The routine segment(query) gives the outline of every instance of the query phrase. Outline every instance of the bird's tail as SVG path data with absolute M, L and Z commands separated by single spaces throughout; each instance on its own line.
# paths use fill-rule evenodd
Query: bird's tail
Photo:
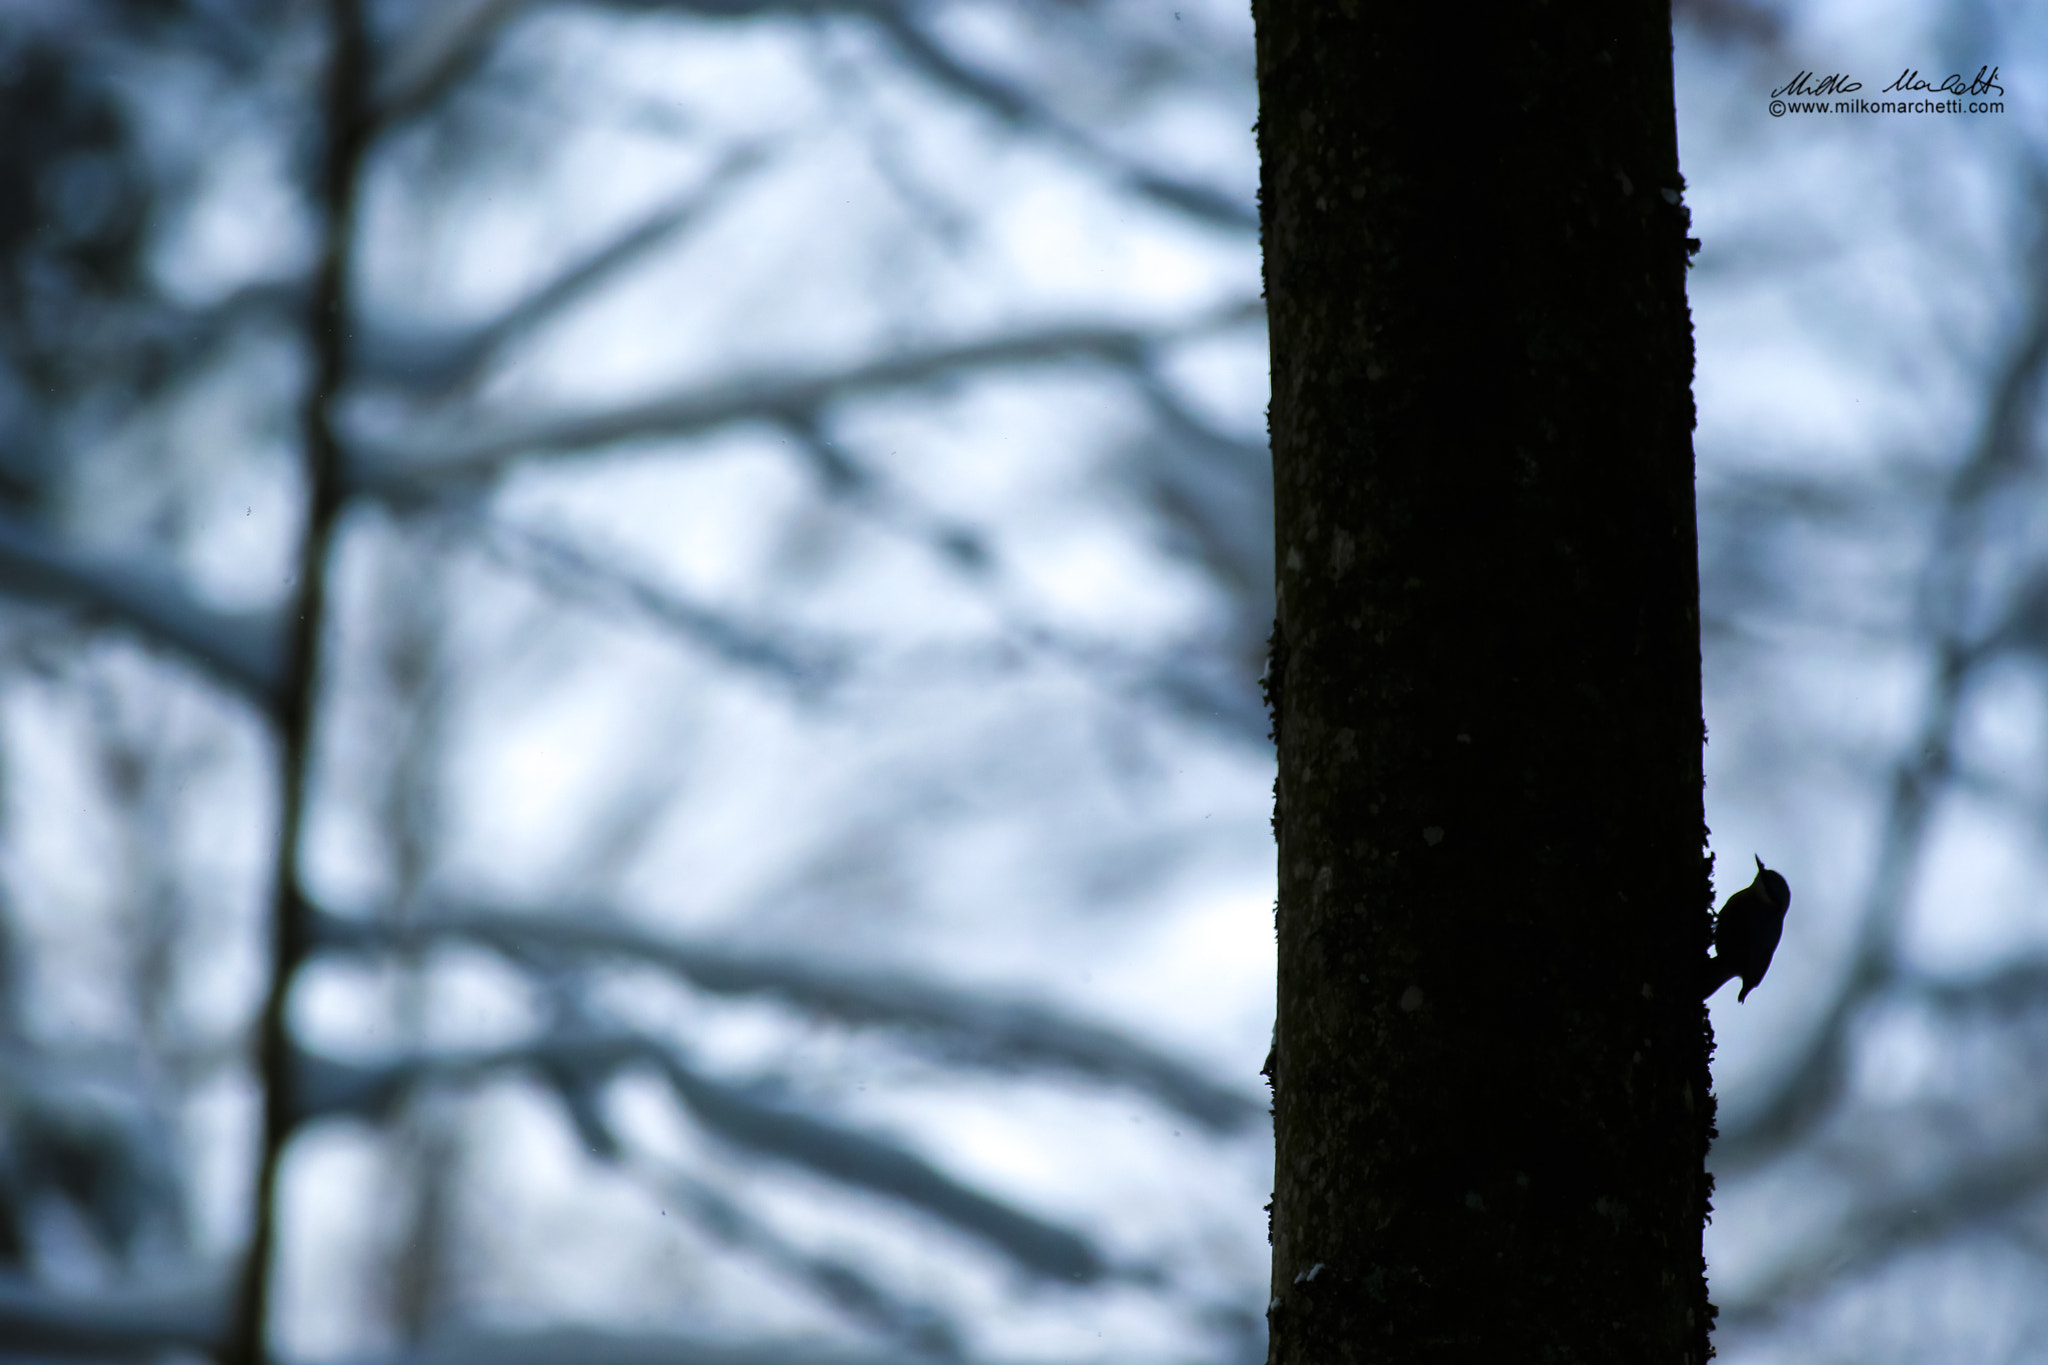
M 1729 959 L 1718 955 L 1708 959 L 1703 1000 L 1709 998 L 1731 979 L 1738 975 L 1737 969 Z

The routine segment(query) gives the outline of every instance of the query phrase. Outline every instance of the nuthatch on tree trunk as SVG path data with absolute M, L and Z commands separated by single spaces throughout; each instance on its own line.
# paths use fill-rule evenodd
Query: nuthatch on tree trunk
M 1750 885 L 1730 897 L 1717 917 L 1714 930 L 1715 956 L 1711 958 L 1704 997 L 1709 997 L 1734 976 L 1743 980 L 1738 1003 L 1763 979 L 1781 937 L 1790 898 L 1789 886 L 1782 875 L 1766 868 L 1757 857 L 1757 875 Z

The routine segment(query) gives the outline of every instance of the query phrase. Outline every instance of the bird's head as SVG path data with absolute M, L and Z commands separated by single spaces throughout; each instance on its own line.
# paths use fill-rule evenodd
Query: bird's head
M 1781 914 L 1789 908 L 1790 896 L 1789 885 L 1781 874 L 1765 867 L 1757 856 L 1757 875 L 1752 884 L 1765 898 L 1773 908 Z

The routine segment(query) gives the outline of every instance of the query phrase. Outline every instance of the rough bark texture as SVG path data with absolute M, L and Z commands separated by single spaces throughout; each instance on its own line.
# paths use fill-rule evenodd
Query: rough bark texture
M 1321 0 L 1257 0 L 1262 202 L 1271 339 L 1280 604 L 1270 683 L 1279 752 L 1279 1012 L 1272 1075 L 1277 1123 L 1271 1361 L 1703 1362 L 1711 1351 L 1700 1236 L 1709 1198 L 1709 1031 L 1699 993 L 1711 898 L 1704 838 L 1689 321 L 1667 10 L 1606 0 L 1498 11 Z

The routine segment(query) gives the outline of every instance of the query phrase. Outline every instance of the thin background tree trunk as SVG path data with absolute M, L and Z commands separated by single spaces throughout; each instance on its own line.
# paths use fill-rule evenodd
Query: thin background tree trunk
M 1711 895 L 1704 839 L 1686 216 L 1677 164 L 1668 14 L 1663 7 L 1606 2 L 1479 12 L 1425 6 L 1257 0 L 1262 208 L 1271 339 L 1279 604 L 1271 678 L 1278 744 L 1279 933 L 1272 1361 L 1703 1361 L 1710 1352 L 1701 1235 L 1710 1189 L 1709 1030 L 1698 990 Z
M 320 252 L 307 322 L 310 373 L 302 411 L 307 509 L 277 717 L 280 753 L 280 809 L 273 894 L 271 975 L 258 1029 L 264 1101 L 252 1232 L 226 1354 L 227 1365 L 263 1365 L 268 1359 L 283 1154 L 299 1119 L 288 1016 L 291 988 L 308 952 L 308 908 L 301 895 L 304 817 L 314 748 L 333 540 L 344 499 L 344 456 L 334 424 L 334 405 L 347 379 L 350 278 L 359 177 L 370 134 L 367 105 L 369 43 L 359 0 L 329 0 L 329 30 L 317 182 Z

